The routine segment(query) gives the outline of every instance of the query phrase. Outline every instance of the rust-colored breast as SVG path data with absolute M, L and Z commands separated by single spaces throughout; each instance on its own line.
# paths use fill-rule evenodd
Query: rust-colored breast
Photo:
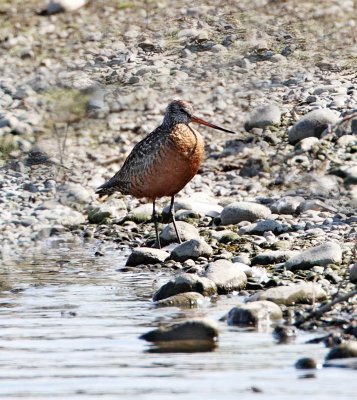
M 137 197 L 147 197 L 151 199 L 166 196 L 171 196 L 179 192 L 196 174 L 201 164 L 204 157 L 204 144 L 202 136 L 195 130 L 183 124 L 177 124 L 168 135 L 162 136 L 162 140 L 156 144 L 156 148 L 151 157 L 149 156 L 147 160 L 143 160 L 143 167 L 146 163 L 146 167 L 140 175 L 132 176 L 131 183 L 131 194 Z

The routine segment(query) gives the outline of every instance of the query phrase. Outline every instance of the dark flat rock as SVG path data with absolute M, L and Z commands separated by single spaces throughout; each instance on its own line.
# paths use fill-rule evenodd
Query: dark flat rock
M 195 319 L 163 327 L 150 331 L 147 333 L 140 336 L 141 339 L 151 342 L 176 341 L 203 341 L 215 341 L 219 333 L 216 324 L 212 321 L 201 319 Z
M 164 250 L 144 247 L 138 248 L 133 250 L 128 259 L 126 263 L 127 266 L 135 266 L 143 264 L 153 264 L 162 263 L 167 260 L 170 256 L 170 254 Z
M 200 277 L 194 274 L 184 273 L 172 279 L 161 287 L 153 296 L 153 300 L 156 301 L 162 300 L 180 293 L 193 292 L 197 292 L 205 296 L 211 296 L 217 294 L 217 288 L 214 282 L 204 277 Z

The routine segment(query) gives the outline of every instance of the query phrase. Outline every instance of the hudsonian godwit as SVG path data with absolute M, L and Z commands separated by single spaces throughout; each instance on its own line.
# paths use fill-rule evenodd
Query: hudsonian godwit
M 141 141 L 136 144 L 119 171 L 108 181 L 99 187 L 96 192 L 99 196 L 109 195 L 116 191 L 140 198 L 149 198 L 153 204 L 153 215 L 157 244 L 161 249 L 155 206 L 156 199 L 166 196 L 171 197 L 171 201 L 169 211 L 179 243 L 181 242 L 174 215 L 174 198 L 196 174 L 202 162 L 204 155 L 204 142 L 202 136 L 188 124 L 192 122 L 230 133 L 234 132 L 217 126 L 195 116 L 191 105 L 185 101 L 175 100 L 170 103 L 166 110 L 163 123 Z

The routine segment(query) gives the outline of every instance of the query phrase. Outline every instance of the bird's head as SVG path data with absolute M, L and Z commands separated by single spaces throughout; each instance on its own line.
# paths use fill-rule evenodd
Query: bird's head
M 230 133 L 235 133 L 233 132 L 217 126 L 197 117 L 193 113 L 193 109 L 191 105 L 187 102 L 182 100 L 175 100 L 170 102 L 165 111 L 164 124 L 172 126 L 178 124 L 183 124 L 187 125 L 191 122 L 197 123 L 203 125 L 219 130 Z

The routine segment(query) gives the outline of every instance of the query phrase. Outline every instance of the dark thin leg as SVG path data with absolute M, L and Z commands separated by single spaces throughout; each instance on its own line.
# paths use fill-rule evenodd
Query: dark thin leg
M 152 218 L 154 222 L 155 227 L 156 239 L 158 246 L 161 250 L 161 244 L 159 236 L 158 227 L 158 223 L 157 216 L 155 208 L 155 198 L 153 201 L 153 211 Z
M 182 243 L 178 230 L 176 224 L 175 216 L 174 205 L 174 196 L 172 196 L 170 206 L 169 213 L 171 216 L 174 227 L 176 234 L 177 237 L 180 244 Z

